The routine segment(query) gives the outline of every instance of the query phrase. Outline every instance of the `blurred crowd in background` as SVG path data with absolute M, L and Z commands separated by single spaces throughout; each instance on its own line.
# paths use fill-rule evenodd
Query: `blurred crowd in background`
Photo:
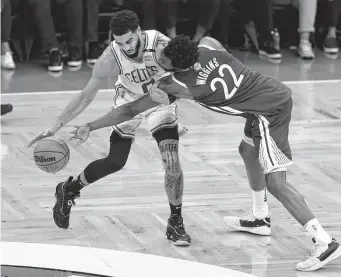
M 157 29 L 172 38 L 178 33 L 185 33 L 191 36 L 195 41 L 199 41 L 203 36 L 208 35 L 215 37 L 229 50 L 236 49 L 255 52 L 270 59 L 281 59 L 283 49 L 294 49 L 299 59 L 314 59 L 317 50 L 336 57 L 339 50 L 338 39 L 340 32 L 341 0 L 1 0 L 1 69 L 12 70 L 22 61 L 44 60 L 47 70 L 54 72 L 62 71 L 64 65 L 77 68 L 84 62 L 94 64 L 110 41 L 109 21 L 112 14 L 117 10 L 128 9 L 135 11 L 141 19 L 141 28 L 146 29 Z

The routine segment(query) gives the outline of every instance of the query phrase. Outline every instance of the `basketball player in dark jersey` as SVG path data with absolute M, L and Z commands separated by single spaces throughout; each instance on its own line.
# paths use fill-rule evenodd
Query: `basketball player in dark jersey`
M 302 196 L 295 188 L 286 181 L 286 167 L 292 164 L 292 157 L 288 138 L 292 107 L 291 89 L 279 81 L 249 69 L 237 59 L 226 51 L 218 41 L 208 37 L 203 38 L 198 46 L 186 36 L 178 36 L 169 42 L 162 52 L 159 62 L 167 71 L 174 71 L 155 83 L 150 89 L 149 93 L 134 101 L 111 112 L 99 119 L 77 128 L 71 134 L 83 143 L 88 137 L 90 131 L 113 125 L 132 118 L 138 114 L 161 103 L 165 104 L 173 102 L 177 98 L 183 98 L 192 99 L 204 107 L 216 112 L 244 117 L 246 121 L 244 131 L 245 135 L 239 146 L 239 152 L 245 164 L 254 202 L 252 215 L 241 218 L 231 217 L 225 218 L 226 222 L 232 227 L 238 230 L 260 235 L 271 235 L 271 228 L 266 195 L 266 189 L 279 200 L 292 215 L 313 237 L 314 247 L 310 258 L 297 264 L 297 269 L 303 271 L 315 271 L 341 255 L 341 248 L 338 242 L 329 236 L 309 209 Z

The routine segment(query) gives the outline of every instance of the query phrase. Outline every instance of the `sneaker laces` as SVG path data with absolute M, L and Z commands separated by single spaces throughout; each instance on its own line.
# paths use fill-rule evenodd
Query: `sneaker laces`
M 65 193 L 64 202 L 72 201 L 72 205 L 76 205 L 75 201 L 74 201 L 75 199 L 80 197 L 80 193 L 79 192 L 76 194 L 72 192 L 68 191 L 70 192 L 68 192 L 64 190 Z
M 180 235 L 182 235 L 186 234 L 184 226 L 182 217 L 180 216 L 174 216 L 173 218 L 173 222 L 175 226 L 176 229 Z

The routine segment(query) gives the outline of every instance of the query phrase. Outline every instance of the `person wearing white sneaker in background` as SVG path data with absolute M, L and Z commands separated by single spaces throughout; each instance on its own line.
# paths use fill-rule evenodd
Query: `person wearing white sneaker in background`
M 10 41 L 12 22 L 12 18 L 11 12 L 12 14 L 11 4 L 10 0 L 2 0 L 1 3 L 1 67 L 4 69 L 15 69 L 16 66 L 12 56 L 12 53 L 9 44 L 9 39 Z
M 314 26 L 315 22 L 317 7 L 317 0 L 293 0 L 293 4 L 298 8 L 299 14 L 299 27 L 298 31 L 300 35 L 300 41 L 298 47 L 298 54 L 302 59 L 306 60 L 310 60 L 315 58 L 315 54 L 312 48 L 310 41 L 310 36 L 315 30 Z

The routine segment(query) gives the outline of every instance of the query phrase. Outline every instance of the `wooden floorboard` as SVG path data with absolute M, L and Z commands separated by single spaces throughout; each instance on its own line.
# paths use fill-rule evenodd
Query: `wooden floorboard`
M 52 123 L 72 96 L 68 94 L 40 95 L 2 95 L 2 102 L 11 102 L 15 107 L 13 113 L 1 119 L 1 141 L 9 147 L 9 155 L 1 163 L 1 236 L 4 241 L 34 242 L 98 247 L 152 254 L 185 259 L 227 267 L 260 276 L 307 276 L 295 270 L 296 263 L 309 255 L 311 241 L 302 228 L 273 197 L 269 196 L 274 234 L 270 237 L 260 237 L 233 232 L 224 224 L 223 215 L 243 215 L 251 210 L 252 200 L 246 177 L 246 173 L 237 149 L 243 133 L 243 119 L 213 113 L 195 104 L 186 101 L 180 103 L 180 121 L 189 128 L 189 133 L 181 138 L 180 155 L 185 177 L 185 184 L 183 212 L 186 227 L 194 243 L 188 248 L 177 248 L 167 241 L 164 234 L 169 210 L 163 184 L 163 170 L 156 144 L 149 134 L 146 123 L 141 127 L 125 168 L 121 171 L 105 178 L 83 190 L 73 209 L 70 230 L 62 230 L 56 227 L 51 216 L 54 203 L 55 184 L 70 175 L 78 175 L 89 162 L 107 155 L 110 128 L 94 132 L 86 144 L 76 147 L 70 142 L 71 160 L 64 170 L 54 175 L 47 174 L 38 169 L 33 162 L 32 148 L 26 148 L 29 139 Z M 288 179 L 301 192 L 320 221 L 332 235 L 341 241 L 341 96 L 339 83 L 309 84 L 292 84 L 294 101 L 293 118 L 290 134 L 290 139 L 295 163 L 288 171 Z M 88 110 L 73 123 L 81 123 L 99 117 L 109 109 L 112 97 L 111 93 L 100 93 Z M 324 269 L 309 276 L 339 277 L 341 271 L 340 258 Z M 65 139 L 70 129 L 65 129 L 59 133 Z

